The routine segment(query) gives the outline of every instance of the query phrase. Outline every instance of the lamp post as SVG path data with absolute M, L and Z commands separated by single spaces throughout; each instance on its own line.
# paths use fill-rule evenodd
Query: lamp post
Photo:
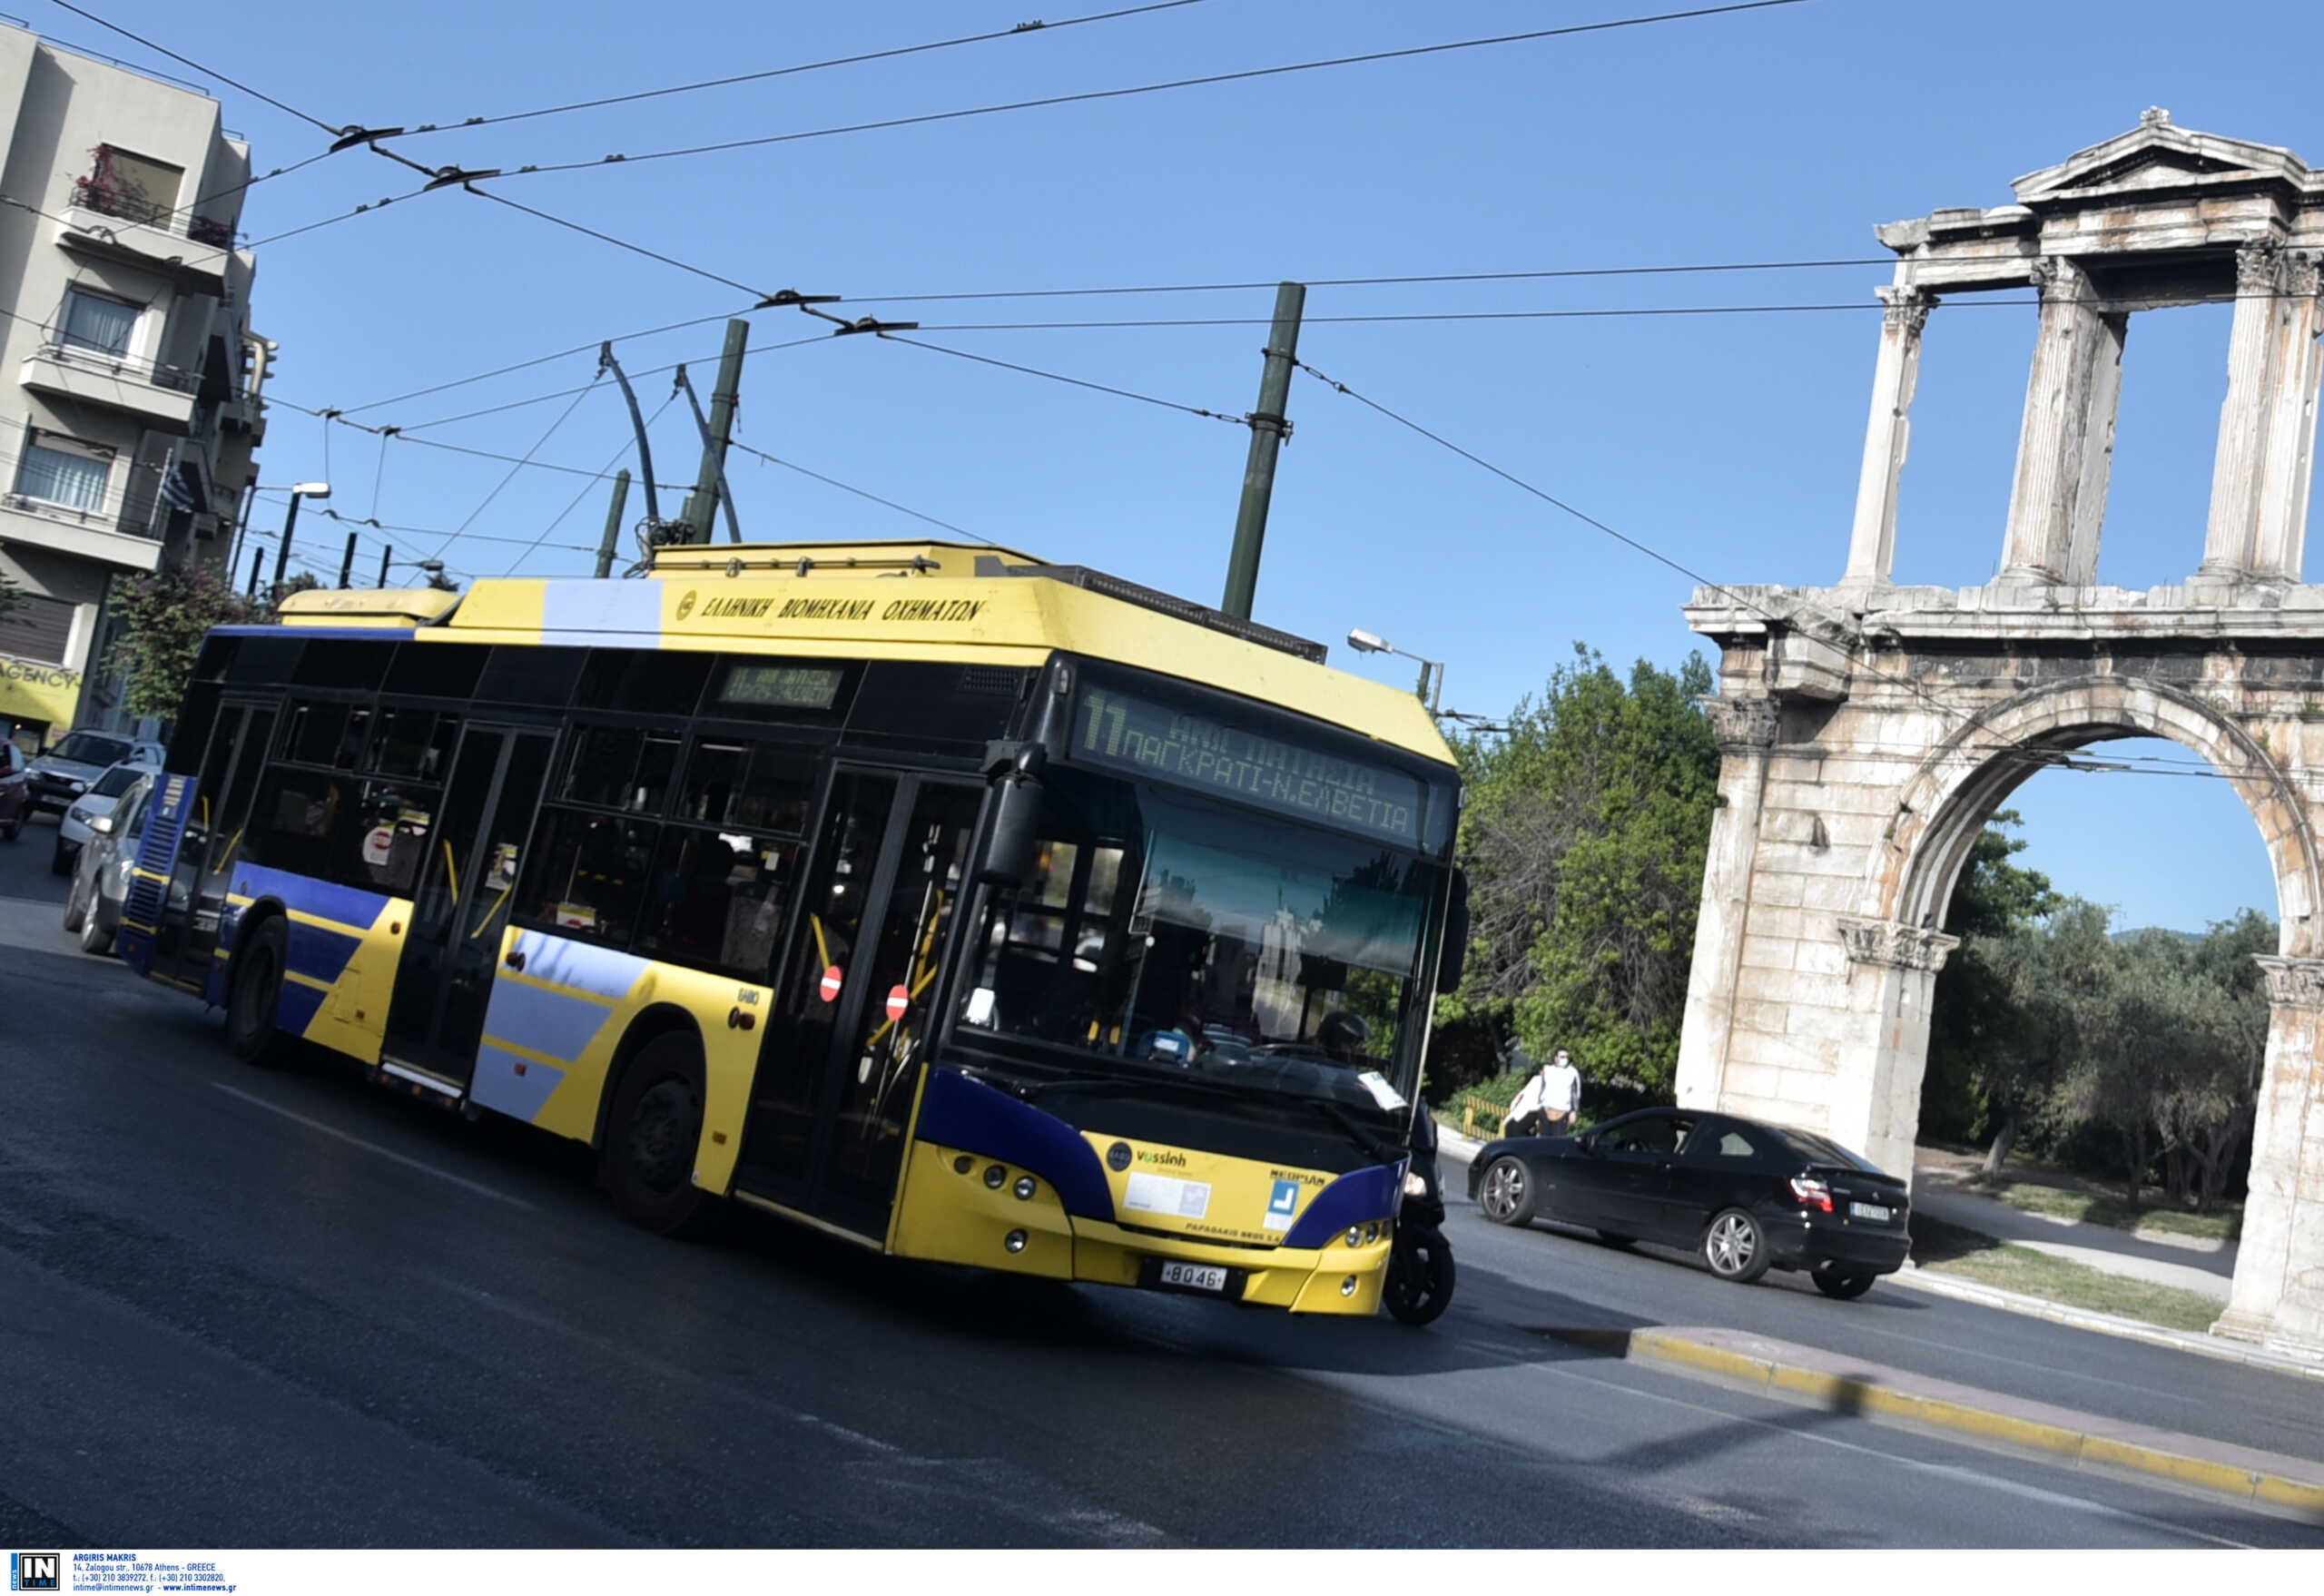
M 417 569 L 426 575 L 426 586 L 441 591 L 455 591 L 455 585 L 446 578 L 444 563 L 439 559 L 430 558 L 405 561 L 383 557 L 380 574 L 380 586 L 383 589 L 387 585 L 390 567 Z
M 1360 652 L 1393 654 L 1418 663 L 1422 668 L 1415 694 L 1433 716 L 1440 713 L 1443 665 L 1395 647 L 1378 635 L 1360 629 L 1352 629 L 1348 635 L 1348 644 Z
M 274 569 L 272 589 L 274 601 L 280 601 L 300 503 L 304 498 L 328 499 L 330 496 L 331 488 L 327 482 L 310 482 L 294 485 L 288 489 L 290 499 Z

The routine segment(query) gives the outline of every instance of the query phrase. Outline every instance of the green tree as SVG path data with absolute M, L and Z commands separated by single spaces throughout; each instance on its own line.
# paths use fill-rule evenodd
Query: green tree
M 1930 1046 L 1923 1089 L 1921 1122 L 1924 1133 L 1942 1138 L 1987 1137 L 1986 1172 L 1997 1173 L 2017 1140 L 2036 1096 L 2034 1081 L 2019 1078 L 2027 1068 L 2027 1016 L 2014 1005 L 2004 963 L 2006 938 L 2034 924 L 2061 901 L 2045 875 L 2012 862 L 2027 844 L 2012 832 L 2024 823 L 2020 813 L 2006 809 L 1994 814 L 1976 840 L 1955 888 L 1943 927 L 1962 940 L 1939 977 L 1932 1004 Z
M 107 662 L 125 681 L 124 706 L 132 716 L 168 719 L 178 714 L 202 637 L 212 626 L 249 623 L 267 618 L 265 607 L 241 597 L 216 573 L 200 567 L 137 578 L 115 586 L 110 608 L 118 628 Z
M 1697 655 L 1673 674 L 1640 660 L 1624 680 L 1584 645 L 1551 675 L 1541 698 L 1520 703 L 1504 738 L 1473 740 L 1462 751 L 1468 789 L 1461 850 L 1472 883 L 1472 944 L 1462 989 L 1439 1010 L 1452 1030 L 1482 1026 L 1538 1054 L 1565 1045 L 1590 1076 L 1667 1092 L 1672 1081 L 1719 763 L 1711 728 L 1696 702 L 1713 687 L 1709 668 Z

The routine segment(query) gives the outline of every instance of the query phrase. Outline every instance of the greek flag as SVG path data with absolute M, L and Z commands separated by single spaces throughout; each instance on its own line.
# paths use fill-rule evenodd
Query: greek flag
M 172 467 L 164 470 L 160 489 L 160 497 L 162 502 L 173 508 L 191 513 L 196 508 L 196 501 L 180 469 Z

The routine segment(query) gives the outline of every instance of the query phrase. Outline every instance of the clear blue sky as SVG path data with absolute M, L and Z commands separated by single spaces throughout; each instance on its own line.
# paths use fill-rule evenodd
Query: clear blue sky
M 2172 4 L 1816 2 L 1792 7 L 707 155 L 503 180 L 497 192 L 752 285 L 848 296 L 1867 257 L 1875 222 L 2009 199 L 2009 180 L 2127 129 L 2153 103 L 2182 124 L 2324 154 L 2314 4 L 2239 4 L 2230 22 Z M 1720 581 L 1827 583 L 1842 567 L 1878 321 L 1874 312 L 1347 324 L 1334 315 L 1869 301 L 1877 266 L 1730 275 L 1314 290 L 1300 352 L 1320 369 Z M 1691 584 L 1302 376 L 1259 586 L 1258 618 L 1334 644 L 1355 625 L 1449 664 L 1449 705 L 1501 713 L 1583 640 L 1614 659 L 1676 663 L 1695 645 L 1678 611 Z M 1216 601 L 1248 435 L 1236 427 L 862 337 L 752 356 L 740 440 L 997 540 Z M 418 0 L 375 9 L 260 1 L 201 15 L 147 0 L 101 0 L 93 9 L 333 124 L 438 123 L 1101 10 L 1104 2 L 642 6 L 594 0 Z M 255 320 L 282 346 L 273 391 L 306 406 L 352 408 L 608 335 L 740 308 L 750 297 L 451 189 L 261 249 Z M 1161 13 L 628 105 L 404 140 L 414 158 L 484 168 L 580 160 L 1646 13 L 1627 0 L 1453 0 L 1427 7 L 1331 0 L 1206 0 Z M 2022 791 L 2032 862 L 2137 923 L 2196 926 L 2273 897 L 2255 829 L 2221 782 L 2058 773 Z M 586 572 L 606 499 L 581 477 L 507 468 L 400 440 L 385 446 L 278 408 L 261 461 L 269 483 L 330 475 L 342 513 L 467 535 L 444 553 L 462 574 Z M 1997 562 L 2033 312 L 1961 306 L 1932 321 L 1901 517 L 1899 580 L 1972 584 Z M 2134 326 L 2101 579 L 2144 586 L 2197 563 L 2226 348 L 2223 310 L 2142 316 Z M 931 340 L 1230 414 L 1252 407 L 1264 326 L 932 331 Z M 629 426 L 611 385 L 566 399 L 425 429 L 420 424 L 588 382 L 592 354 L 356 414 L 447 442 L 599 470 L 619 457 Z M 864 536 L 921 530 L 895 512 L 737 454 L 729 468 L 749 537 Z M 970 322 L 1266 316 L 1271 289 L 1231 292 L 852 306 L 943 328 Z M 261 238 L 413 188 L 410 173 L 357 149 L 252 189 L 244 225 Z M 221 85 L 261 172 L 322 148 L 312 126 Z M 633 369 L 688 359 L 706 393 L 721 337 L 714 324 L 619 346 Z M 27 18 L 50 36 L 182 73 L 49 4 Z M 690 475 L 693 431 L 681 403 L 654 430 L 665 480 Z M 796 310 L 756 314 L 754 344 L 817 333 Z M 300 543 L 333 568 L 343 527 L 305 520 Z M 1335 645 L 1337 663 L 1397 679 L 1393 669 Z M 432 552 L 442 538 L 395 533 L 399 555 Z

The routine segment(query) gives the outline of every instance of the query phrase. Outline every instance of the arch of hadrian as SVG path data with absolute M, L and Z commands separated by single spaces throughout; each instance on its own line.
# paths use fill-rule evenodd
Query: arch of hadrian
M 2230 780 L 2259 825 L 2277 881 L 2280 948 L 2262 961 L 2272 1012 L 2254 1137 L 2250 1192 L 2230 1303 L 2216 1331 L 2308 1352 L 2324 1350 L 2324 937 L 2319 832 L 2324 832 L 2324 590 L 2301 576 L 2319 388 L 2324 180 L 2287 151 L 2184 130 L 2150 111 L 2137 129 L 2015 182 L 2015 204 L 1946 211 L 1876 230 L 1898 261 L 1888 288 L 1847 565 L 1837 586 L 1699 588 L 1686 614 L 1723 651 L 1714 714 L 1723 760 L 1678 1070 L 1679 1100 L 1821 1128 L 1892 1171 L 1910 1172 L 1935 979 L 1955 941 L 1940 930 L 1955 879 L 1985 821 L 2014 788 L 2063 751 L 2111 738 L 2160 734 L 2191 748 Z M 1930 310 L 1955 294 L 2031 288 L 2041 306 L 2013 490 L 1994 578 L 1964 590 L 1894 586 L 1890 573 L 1915 375 Z M 2207 527 L 2182 583 L 2140 591 L 2094 586 L 2125 336 L 2134 310 L 2232 298 L 2234 308 Z M 2128 867 L 2171 869 L 2167 852 Z

